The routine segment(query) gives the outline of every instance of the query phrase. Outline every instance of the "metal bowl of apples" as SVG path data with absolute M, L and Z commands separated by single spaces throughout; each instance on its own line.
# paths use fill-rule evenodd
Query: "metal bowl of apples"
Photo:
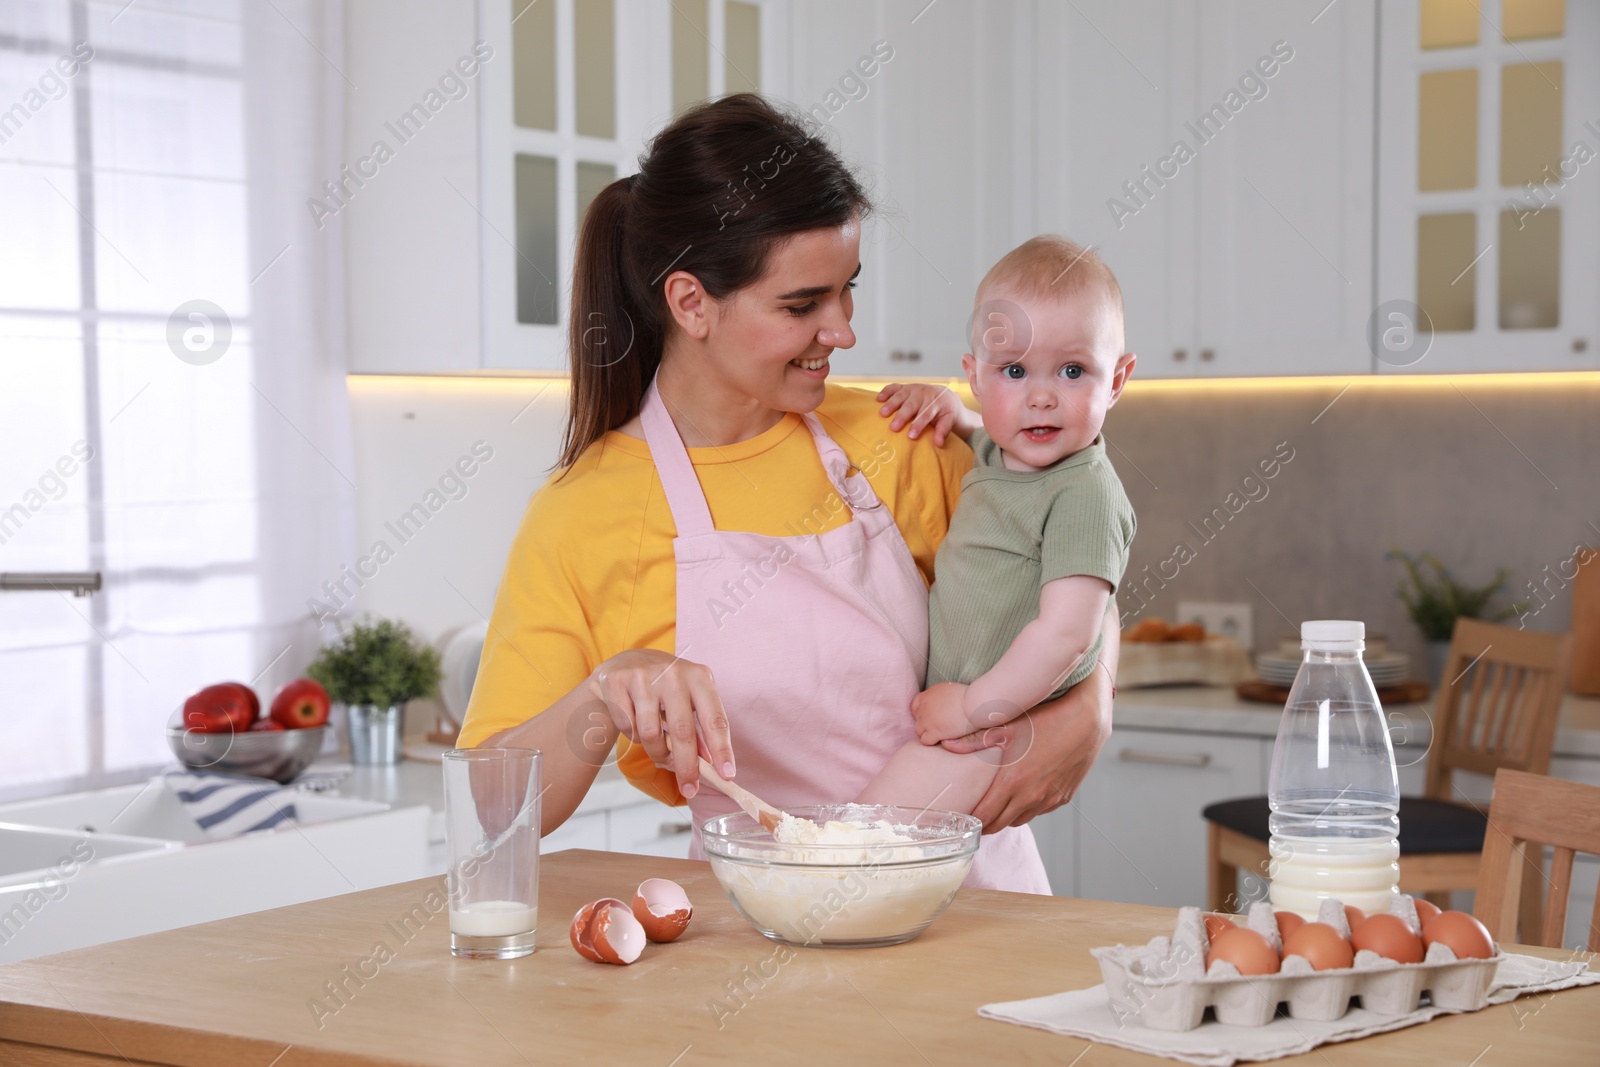
M 180 763 L 187 769 L 264 778 L 283 784 L 291 781 L 310 765 L 321 750 L 327 728 L 328 697 L 321 687 L 306 678 L 286 685 L 272 701 L 269 716 L 261 717 L 259 701 L 248 687 L 238 683 L 224 683 L 204 688 L 186 700 L 179 721 L 166 727 L 169 747 Z

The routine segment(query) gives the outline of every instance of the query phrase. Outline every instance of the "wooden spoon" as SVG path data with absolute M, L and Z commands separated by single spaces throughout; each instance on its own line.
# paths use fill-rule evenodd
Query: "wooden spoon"
M 716 772 L 705 758 L 701 757 L 699 761 L 700 778 L 735 801 L 741 809 L 754 818 L 768 831 L 775 834 L 784 816 L 782 812 L 742 787 L 724 779 Z

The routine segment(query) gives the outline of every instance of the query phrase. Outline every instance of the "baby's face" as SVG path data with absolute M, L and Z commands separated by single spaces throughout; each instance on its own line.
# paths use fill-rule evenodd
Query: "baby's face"
M 974 324 L 978 352 L 963 355 L 963 365 L 981 408 L 985 429 L 1003 451 L 1004 466 L 1014 470 L 1041 470 L 1092 444 L 1100 432 L 1107 409 L 1116 402 L 1136 357 L 1121 351 L 1122 327 L 1116 308 L 1102 293 L 1088 288 L 1066 297 L 1041 300 L 997 296 L 983 303 L 984 321 Z

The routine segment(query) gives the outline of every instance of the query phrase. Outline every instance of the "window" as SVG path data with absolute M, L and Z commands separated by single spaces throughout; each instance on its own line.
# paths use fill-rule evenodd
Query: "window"
M 163 730 L 187 694 L 208 683 L 234 678 L 269 692 L 305 662 L 290 649 L 318 640 L 306 603 L 345 555 L 352 491 L 335 462 L 345 421 L 342 364 L 320 332 L 332 250 L 304 208 L 316 176 L 339 173 L 306 131 L 341 103 L 326 105 L 318 77 L 336 80 L 310 40 L 328 31 L 267 11 L 261 20 L 239 0 L 11 0 L 0 6 L 0 193 L 7 244 L 0 260 L 0 572 L 100 572 L 104 587 L 86 598 L 59 592 L 0 592 L 0 798 L 129 781 L 173 763 Z M 246 95 L 253 109 L 276 108 L 268 120 L 245 125 Z

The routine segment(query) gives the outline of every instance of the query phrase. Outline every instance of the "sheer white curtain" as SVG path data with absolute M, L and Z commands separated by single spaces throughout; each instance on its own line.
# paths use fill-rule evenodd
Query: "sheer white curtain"
M 342 6 L 337 0 L 113 0 L 4 0 L 0 13 L 0 571 L 102 571 L 106 587 L 87 599 L 54 592 L 0 593 L 0 798 L 131 778 L 170 760 L 162 729 L 187 693 L 214 680 L 248 681 L 265 694 L 301 669 L 318 639 L 306 602 L 353 556 L 354 477 L 346 397 L 339 221 L 316 228 L 305 205 L 341 168 Z

